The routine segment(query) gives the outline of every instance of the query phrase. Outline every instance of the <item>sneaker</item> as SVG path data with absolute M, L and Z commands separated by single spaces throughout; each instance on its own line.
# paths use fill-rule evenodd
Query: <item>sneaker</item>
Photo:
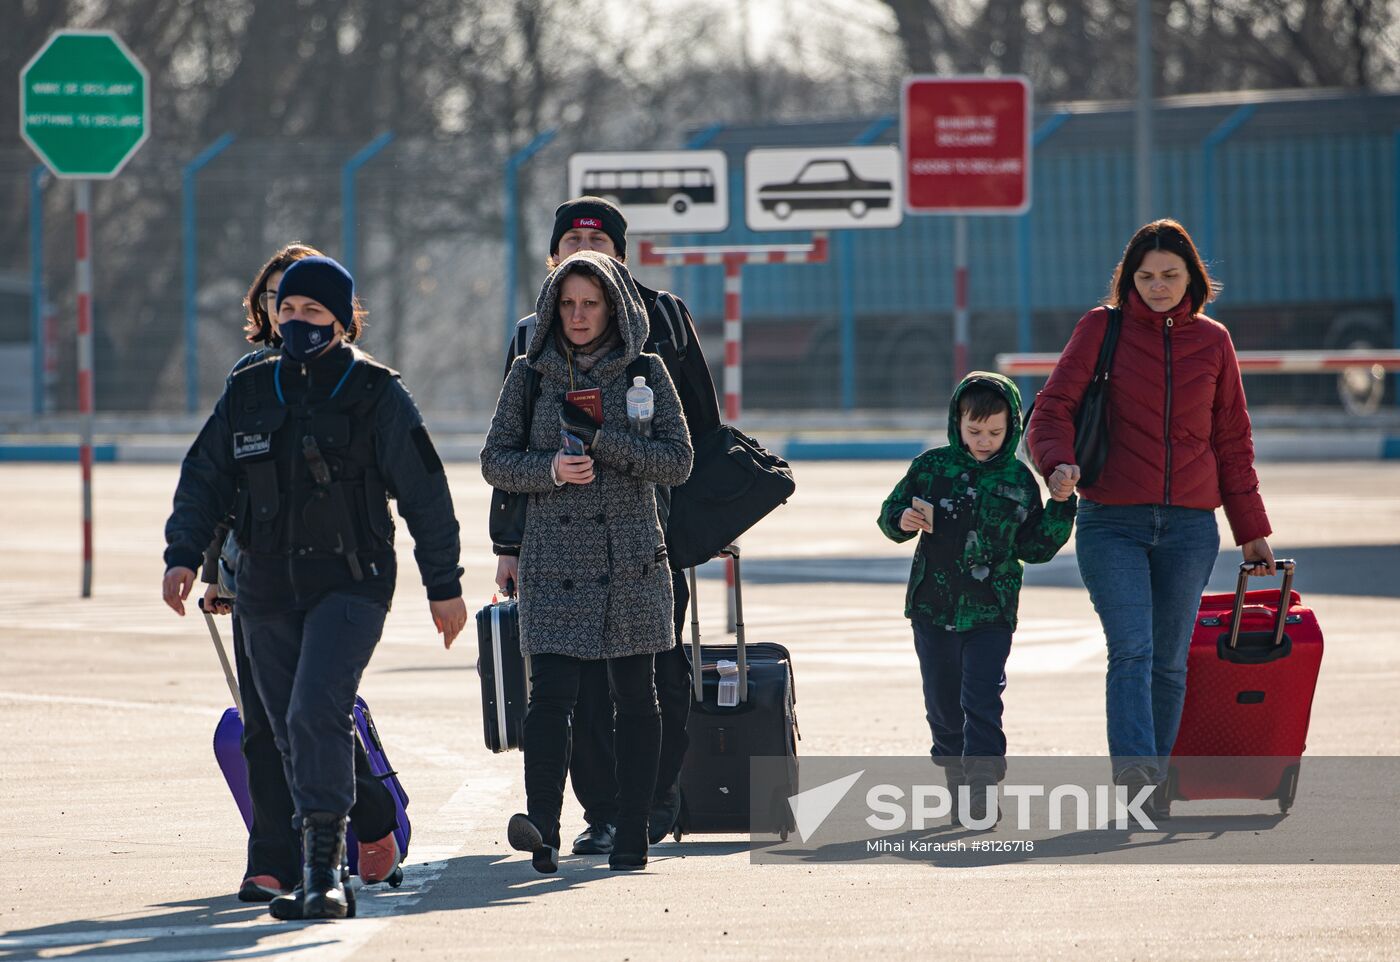
M 289 890 L 276 878 L 270 875 L 256 875 L 244 879 L 237 893 L 238 900 L 242 902 L 257 903 L 263 903 L 270 902 L 274 899 L 288 894 Z
M 359 875 L 363 883 L 372 884 L 386 881 L 398 866 L 401 856 L 395 835 L 392 831 L 383 838 L 372 842 L 362 842 L 359 847 L 358 864 Z

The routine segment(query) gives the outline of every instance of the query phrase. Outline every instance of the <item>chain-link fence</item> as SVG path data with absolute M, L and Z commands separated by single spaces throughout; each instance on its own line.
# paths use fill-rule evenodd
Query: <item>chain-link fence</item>
M 499 389 L 506 309 L 501 165 L 448 140 L 391 139 L 354 171 L 347 166 L 366 144 L 236 139 L 192 170 L 203 147 L 149 143 L 118 179 L 94 185 L 96 392 L 98 412 L 178 413 L 207 410 L 242 350 L 242 297 L 261 264 L 280 245 L 302 240 L 352 264 L 370 318 L 365 347 L 403 372 L 425 410 L 475 425 L 487 417 Z M 1187 223 L 1225 288 L 1210 312 L 1229 326 L 1240 350 L 1396 345 L 1396 132 L 1400 127 L 1400 96 L 1304 93 L 1273 98 L 1180 99 L 1157 110 L 1156 194 L 1159 211 Z M 896 229 L 846 232 L 851 256 L 816 265 L 746 267 L 743 281 L 745 410 L 839 410 L 940 406 L 950 386 L 953 295 L 950 218 L 910 216 Z M 1130 110 L 1112 105 L 1072 105 L 1038 111 L 1032 212 L 1025 217 L 973 217 L 969 233 L 973 365 L 986 368 L 1001 351 L 1058 351 L 1078 316 L 1100 298 L 1134 223 Z M 0 254 L 0 405 L 10 414 L 32 411 L 35 323 L 39 330 L 39 399 L 48 413 L 75 409 L 72 187 L 36 174 L 33 156 L 18 147 L 0 153 L 0 184 L 12 202 Z M 778 242 L 806 235 L 756 234 L 743 227 L 743 153 L 756 146 L 850 143 L 875 117 L 840 123 L 729 128 L 710 143 L 730 153 L 732 225 L 725 233 L 672 239 L 692 244 Z M 520 310 L 528 308 L 527 288 L 540 277 L 552 210 L 564 194 L 565 149 L 551 148 L 532 160 L 521 182 Z M 637 270 L 644 283 L 672 288 L 690 303 L 719 384 L 723 285 L 720 267 Z M 1339 406 L 1336 376 L 1249 377 L 1247 387 L 1255 407 Z M 1386 379 L 1361 377 L 1355 391 L 1391 405 Z M 347 189 L 354 200 L 354 221 L 344 219 Z M 898 141 L 893 123 L 882 139 Z

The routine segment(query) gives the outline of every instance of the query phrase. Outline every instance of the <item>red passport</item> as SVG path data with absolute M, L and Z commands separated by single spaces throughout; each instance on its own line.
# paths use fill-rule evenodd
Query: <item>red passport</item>
M 589 388 L 569 391 L 565 393 L 565 400 L 574 404 L 589 414 L 600 426 L 603 422 L 603 408 L 600 388 Z

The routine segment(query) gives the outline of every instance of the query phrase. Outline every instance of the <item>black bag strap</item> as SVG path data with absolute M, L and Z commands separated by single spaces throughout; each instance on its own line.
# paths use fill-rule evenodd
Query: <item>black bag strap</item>
M 666 325 L 665 331 L 653 330 L 653 340 L 658 346 L 668 340 L 677 355 L 682 361 L 686 358 L 690 345 L 689 337 L 681 305 L 677 298 L 668 291 L 658 291 L 655 301 L 658 316 Z
M 634 382 L 636 377 L 644 377 L 649 387 L 651 382 L 651 369 L 650 360 L 640 355 L 628 364 L 626 371 L 627 384 L 629 388 Z
M 1112 364 L 1121 327 L 1122 312 L 1118 307 L 1111 307 L 1109 311 L 1105 333 L 1100 349 L 1091 383 L 1100 382 L 1107 382 L 1111 372 Z
M 1090 384 L 1107 381 L 1111 373 L 1112 361 L 1116 351 L 1116 346 L 1121 328 L 1122 309 L 1111 307 L 1109 313 L 1105 331 Z M 1021 450 L 1028 451 L 1028 430 L 1039 391 L 1036 396 L 1025 406 L 1022 417 L 1023 432 L 1021 442 Z

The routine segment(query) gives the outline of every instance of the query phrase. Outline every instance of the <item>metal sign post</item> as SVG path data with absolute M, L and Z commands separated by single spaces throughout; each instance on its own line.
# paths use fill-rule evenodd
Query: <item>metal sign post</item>
M 737 424 L 742 412 L 742 268 L 749 264 L 809 264 L 824 263 L 828 260 L 829 241 L 825 232 L 817 232 L 809 244 L 747 245 L 659 248 L 649 241 L 640 241 L 637 261 L 647 266 L 683 266 L 722 265 L 724 269 L 724 366 L 723 380 L 725 420 Z M 725 561 L 728 613 L 727 625 L 730 632 L 735 631 L 736 617 L 735 580 L 733 559 L 727 557 Z
M 919 76 L 907 78 L 903 89 L 901 131 L 905 169 L 905 201 L 908 212 L 954 214 L 954 295 L 953 380 L 960 381 L 969 370 L 969 280 L 966 215 L 1021 214 L 1030 208 L 1031 85 L 1024 77 L 949 77 Z
M 63 30 L 55 32 L 20 72 L 20 134 L 57 177 L 75 180 L 75 206 L 78 375 L 78 402 L 83 427 L 79 456 L 82 478 L 82 598 L 91 597 L 93 574 L 92 464 L 95 399 L 93 369 L 93 282 L 91 258 L 91 180 L 114 178 L 149 136 L 149 79 L 146 70 L 114 34 L 104 31 Z

